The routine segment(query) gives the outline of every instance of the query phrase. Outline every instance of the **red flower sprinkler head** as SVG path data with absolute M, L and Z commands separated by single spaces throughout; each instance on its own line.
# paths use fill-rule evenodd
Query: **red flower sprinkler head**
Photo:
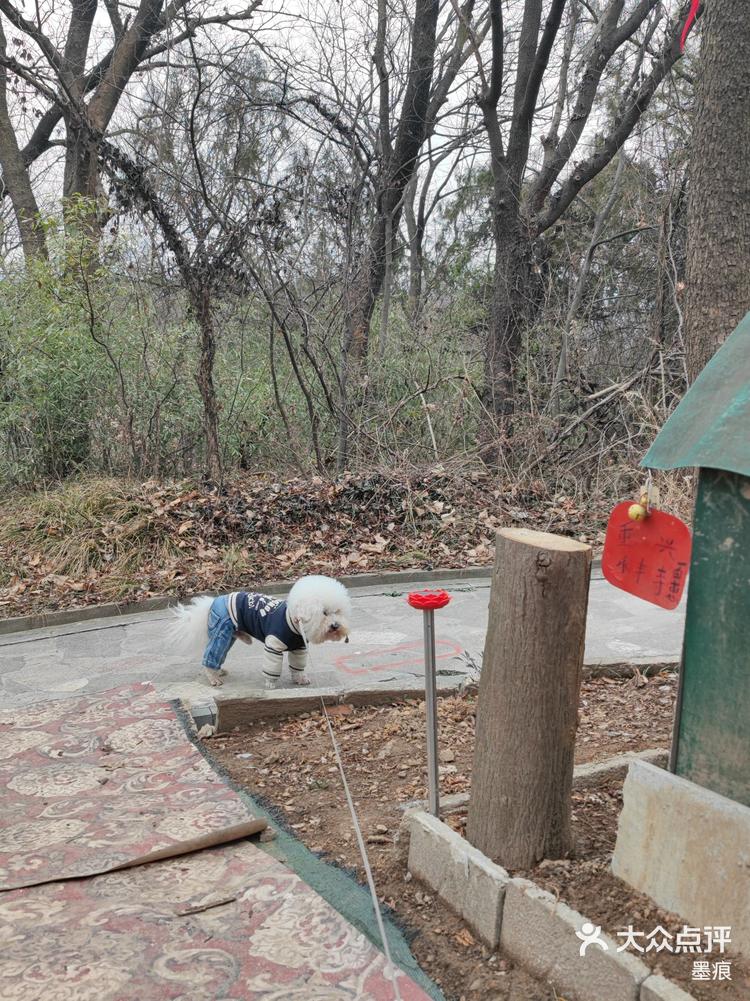
M 436 590 L 426 589 L 421 591 L 417 591 L 409 593 L 407 600 L 411 607 L 424 611 L 433 610 L 441 608 L 448 604 L 452 597 L 444 590 Z

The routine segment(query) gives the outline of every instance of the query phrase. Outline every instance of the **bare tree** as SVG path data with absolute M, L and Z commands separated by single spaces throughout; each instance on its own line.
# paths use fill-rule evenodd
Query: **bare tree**
M 465 92 L 457 102 L 453 90 L 472 51 L 467 31 L 451 7 L 432 0 L 418 0 L 413 10 L 395 9 L 383 2 L 372 8 L 374 24 L 365 15 L 355 31 L 347 23 L 339 30 L 323 8 L 309 32 L 319 40 L 320 52 L 302 67 L 294 49 L 278 57 L 288 79 L 280 106 L 296 120 L 304 123 L 311 136 L 325 136 L 341 157 L 348 205 L 336 267 L 340 269 L 342 341 L 337 377 L 339 426 L 337 466 L 344 469 L 349 457 L 349 439 L 360 421 L 362 404 L 371 396 L 367 375 L 371 323 L 379 296 L 384 295 L 381 344 L 385 343 L 392 296 L 392 285 L 402 248 L 400 227 L 409 184 L 419 167 L 425 140 L 434 133 L 442 108 L 466 101 Z M 474 0 L 467 0 L 463 9 L 469 17 Z
M 180 72 L 162 93 L 161 82 L 145 95 L 143 115 L 129 135 L 132 154 L 102 139 L 98 152 L 121 209 L 136 208 L 144 220 L 155 224 L 184 290 L 200 336 L 196 380 L 203 406 L 206 465 L 209 479 L 220 483 L 222 476 L 220 417 L 214 374 L 218 337 L 216 314 L 220 302 L 256 286 L 246 266 L 246 249 L 255 239 L 280 239 L 285 225 L 278 191 L 263 192 L 253 163 L 272 163 L 259 107 L 271 102 L 258 93 L 259 67 L 250 54 L 236 53 L 229 67 L 214 64 L 190 42 L 190 56 L 180 63 Z
M 39 225 L 39 209 L 24 159 L 18 144 L 12 123 L 8 102 L 9 73 L 5 61 L 7 57 L 7 44 L 3 26 L 0 19 L 0 163 L 3 173 L 3 183 L 9 192 L 26 260 L 47 256 L 44 234 Z
M 617 167 L 608 198 L 595 217 L 589 244 L 584 255 L 580 270 L 574 285 L 572 297 L 566 315 L 563 330 L 559 358 L 550 393 L 551 408 L 554 414 L 559 411 L 559 398 L 560 384 L 568 378 L 569 357 L 568 359 L 569 344 L 581 307 L 596 249 L 603 241 L 602 234 L 611 213 L 620 195 L 620 183 L 625 166 L 625 158 L 621 155 L 618 161 Z
M 476 46 L 481 88 L 479 102 L 489 145 L 493 184 L 491 209 L 496 247 L 493 301 L 485 357 L 485 399 L 489 410 L 508 432 L 507 418 L 514 408 L 516 372 L 524 334 L 533 320 L 539 300 L 537 255 L 543 235 L 557 222 L 587 184 L 605 168 L 632 133 L 679 54 L 679 18 L 665 21 L 659 0 L 642 0 L 626 12 L 624 0 L 611 0 L 600 10 L 576 0 L 551 0 L 544 18 L 543 0 L 525 0 L 520 21 L 511 36 L 505 24 L 501 0 L 490 0 L 491 50 L 488 66 Z M 625 82 L 618 94 L 612 94 L 610 83 L 614 69 Z M 531 157 L 532 141 L 543 129 L 540 158 Z M 484 428 L 485 439 L 496 441 L 494 428 Z M 561 45 L 560 34 L 567 6 L 568 22 Z M 509 114 L 510 127 L 503 127 L 503 113 Z M 574 156 L 589 145 L 580 160 Z M 661 42 L 655 42 L 661 26 Z
M 98 150 L 99 140 L 107 134 L 120 103 L 136 73 L 152 66 L 161 57 L 180 47 L 210 25 L 240 26 L 252 18 L 261 0 L 240 9 L 207 14 L 188 0 L 141 0 L 136 7 L 113 0 L 105 3 L 110 29 L 104 30 L 97 21 L 98 0 L 72 0 L 70 9 L 54 7 L 43 14 L 39 6 L 30 18 L 9 0 L 0 0 L 0 13 L 23 39 L 29 55 L 16 57 L 0 47 L 0 66 L 34 89 L 39 103 L 39 122 L 23 146 L 18 142 L 9 116 L 0 110 L 0 164 L 3 170 L 2 195 L 11 192 L 18 225 L 28 227 L 29 197 L 28 168 L 53 147 L 55 128 L 63 121 L 65 129 L 65 158 L 63 194 L 68 203 L 83 198 L 90 210 L 75 214 L 76 225 L 82 222 L 87 234 L 97 239 L 101 222 L 94 206 L 100 193 Z M 24 182 L 21 167 L 28 173 Z
M 437 0 L 417 0 L 411 34 L 411 57 L 401 110 L 392 143 L 388 88 L 389 80 L 385 69 L 383 45 L 385 3 L 380 6 L 382 13 L 373 60 L 378 70 L 380 85 L 381 114 L 379 126 L 380 168 L 376 182 L 376 210 L 363 260 L 353 263 L 353 273 L 347 284 L 345 313 L 344 352 L 360 359 L 367 354 L 370 319 L 384 280 L 389 242 L 386 237 L 397 228 L 402 209 L 404 192 L 417 166 L 420 149 L 426 137 L 436 43 L 436 33 L 439 5 Z

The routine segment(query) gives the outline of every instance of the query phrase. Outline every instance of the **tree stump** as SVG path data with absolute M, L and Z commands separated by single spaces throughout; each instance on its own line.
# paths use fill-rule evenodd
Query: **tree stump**
M 591 562 L 591 547 L 568 538 L 524 529 L 501 529 L 497 535 L 488 625 L 479 689 L 474 762 L 466 838 L 486 855 L 508 868 L 529 868 L 543 858 L 562 858 L 571 847 L 571 793 Z

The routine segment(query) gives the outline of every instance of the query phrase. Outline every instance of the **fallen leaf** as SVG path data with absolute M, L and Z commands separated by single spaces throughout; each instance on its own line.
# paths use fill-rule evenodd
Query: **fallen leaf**
M 461 946 L 468 947 L 475 945 L 476 941 L 469 931 L 470 930 L 464 928 L 453 936 L 454 940 Z
M 362 543 L 360 548 L 368 552 L 382 554 L 388 546 L 388 541 L 380 535 L 375 535 L 375 543 Z

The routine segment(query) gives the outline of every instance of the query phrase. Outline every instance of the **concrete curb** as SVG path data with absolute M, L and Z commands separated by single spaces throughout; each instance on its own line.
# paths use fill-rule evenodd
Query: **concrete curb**
M 239 697 L 214 697 L 213 710 L 207 711 L 202 705 L 188 707 L 197 723 L 199 714 L 202 723 L 209 723 L 217 727 L 217 732 L 226 732 L 237 726 L 247 725 L 259 720 L 269 721 L 283 719 L 318 710 L 322 699 L 326 705 L 349 704 L 358 707 L 384 705 L 400 699 L 425 700 L 425 690 L 423 685 L 417 679 L 411 685 L 398 683 L 392 687 L 384 686 L 376 688 L 346 689 L 320 688 L 311 693 L 300 694 L 290 691 L 270 696 L 268 692 L 260 689 Z M 578 766 L 574 771 L 574 788 L 602 784 L 614 777 L 624 777 L 631 761 L 635 759 L 643 760 L 661 767 L 666 766 L 668 751 L 648 750 L 643 752 L 626 752 L 598 764 Z M 464 674 L 437 678 L 437 695 L 443 696 L 461 693 L 467 688 L 467 678 Z M 441 807 L 447 812 L 460 808 L 468 802 L 468 794 L 459 793 L 442 800 Z M 403 810 L 426 804 L 405 804 Z
M 4 619 L 0 620 L 0 635 L 87 621 L 95 619 L 116 617 L 163 609 L 175 603 L 178 599 L 167 597 L 154 597 L 131 602 L 113 603 L 77 607 Z
M 83 606 L 4 619 L 0 619 L 0 635 L 94 619 L 115 617 L 168 608 L 182 601 L 188 601 L 196 595 L 182 596 L 168 595 L 130 601 Z M 482 567 L 471 567 L 417 572 L 413 570 L 346 576 L 337 578 L 347 587 L 353 589 L 394 584 L 407 584 L 414 581 L 467 580 L 489 578 L 492 572 L 492 566 Z M 290 588 L 290 581 L 272 581 L 259 583 L 257 590 L 272 595 L 283 594 Z
M 612 660 L 600 658 L 584 663 L 582 673 L 583 679 L 606 677 L 618 679 L 633 677 L 638 672 L 645 677 L 650 677 L 664 671 L 675 672 L 679 667 L 681 658 L 677 656 L 660 655 L 654 658 L 634 658 L 630 660 L 612 659 Z M 467 680 L 466 688 L 474 694 L 478 693 L 478 682 L 474 680 Z
M 639 752 L 627 752 L 612 756 L 599 762 L 587 763 L 574 767 L 572 790 L 598 787 L 618 778 L 624 781 L 631 763 L 636 760 L 646 762 L 660 768 L 666 768 L 668 763 L 669 751 L 664 749 L 649 749 Z
M 643 982 L 639 1001 L 694 1001 L 693 997 L 677 985 L 660 975 L 651 975 Z
M 453 909 L 486 944 L 502 952 L 573 1001 L 671 1001 L 694 1001 L 691 995 L 665 978 L 654 974 L 640 959 L 630 953 L 617 951 L 619 945 L 606 935 L 600 936 L 607 949 L 593 945 L 580 954 L 582 939 L 577 935 L 590 921 L 529 880 L 512 877 L 444 823 L 420 809 L 411 809 L 405 814 L 400 829 L 409 836 L 408 870 Z M 597 770 L 604 776 L 622 768 L 625 754 L 601 763 Z M 662 751 L 646 751 L 641 756 L 664 756 Z M 592 768 L 584 776 L 591 779 Z
M 502 917 L 500 947 L 504 953 L 542 980 L 547 981 L 572 1001 L 639 1001 L 641 984 L 650 976 L 650 970 L 641 960 L 625 952 L 618 953 L 616 943 L 606 935 L 599 936 L 607 948 L 590 947 L 580 956 L 582 942 L 576 933 L 591 922 L 530 880 L 516 878 L 511 880 L 507 888 Z
M 669 751 L 662 749 L 649 749 L 639 752 L 627 752 L 612 756 L 599 762 L 587 763 L 574 767 L 572 790 L 595 788 L 615 779 L 625 779 L 630 763 L 636 760 L 643 761 L 665 769 L 668 763 Z M 440 798 L 440 814 L 446 814 L 459 811 L 469 804 L 470 793 L 456 793 Z M 400 804 L 399 808 L 405 813 L 412 810 L 426 810 L 427 800 L 421 800 Z
M 676 671 L 680 663 L 680 656 L 673 656 L 661 655 L 654 658 L 635 658 L 631 660 L 613 660 L 597 659 L 583 665 L 583 675 L 585 679 L 602 677 L 619 678 L 633 677 L 638 670 L 645 678 L 665 671 Z
M 168 608 L 180 601 L 190 600 L 194 595 L 180 597 L 169 595 L 136 600 L 75 607 L 43 613 L 0 619 L 0 635 L 53 626 L 140 613 Z M 418 571 L 414 569 L 379 573 L 344 576 L 337 578 L 348 588 L 354 589 L 392 585 L 403 585 L 415 582 L 488 579 L 492 577 L 492 565 L 477 567 L 451 568 Z M 257 586 L 258 590 L 271 595 L 283 594 L 290 588 L 290 581 L 262 582 Z M 594 568 L 602 566 L 600 561 L 594 561 Z
M 623 806 L 619 816 L 616 844 L 611 865 L 612 874 L 649 897 L 665 910 L 679 914 L 693 927 L 709 926 L 719 913 L 722 925 L 731 927 L 731 949 L 740 956 L 750 958 L 750 807 L 687 779 L 642 761 L 632 762 L 623 787 Z
M 506 871 L 493 863 L 478 850 L 432 815 L 418 810 L 408 817 L 410 836 L 408 866 L 411 873 L 431 887 L 459 915 L 484 943 L 493 949 L 499 945 L 504 896 L 510 877 Z
M 219 696 L 215 697 L 217 719 L 204 721 L 213 723 L 217 728 L 217 732 L 226 732 L 238 726 L 246 726 L 257 721 L 272 721 L 320 710 L 321 699 L 327 706 L 345 704 L 360 707 L 384 705 L 400 699 L 424 700 L 425 692 L 418 680 L 411 685 L 398 684 L 392 687 L 369 688 L 342 690 L 327 688 L 316 689 L 313 693 L 298 694 L 294 691 L 271 695 L 263 689 L 244 697 L 223 699 Z M 437 687 L 438 695 L 454 694 L 462 689 L 465 679 L 462 675 L 447 678 L 439 677 Z M 193 714 L 192 706 L 189 710 Z

